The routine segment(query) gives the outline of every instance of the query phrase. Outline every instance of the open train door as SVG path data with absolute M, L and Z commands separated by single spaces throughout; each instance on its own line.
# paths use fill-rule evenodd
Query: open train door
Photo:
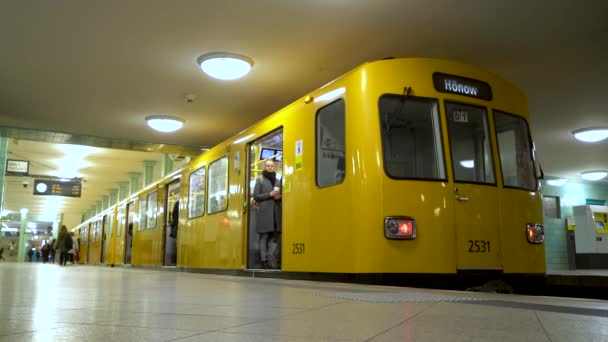
M 132 246 L 134 229 L 133 228 L 135 208 L 134 207 L 135 202 L 133 201 L 127 204 L 126 230 L 125 235 L 125 242 L 124 265 L 130 265 L 132 257 Z
M 258 269 L 281 270 L 282 244 L 282 202 L 280 197 L 282 193 L 283 155 L 283 129 L 280 128 L 254 141 L 249 145 L 248 158 L 248 175 L 245 186 L 248 203 L 247 256 L 246 265 L 247 269 Z M 272 172 L 265 178 L 264 169 L 273 169 L 275 176 L 273 185 L 271 180 Z M 269 193 L 278 193 L 280 196 L 271 197 Z M 258 195 L 254 193 L 257 184 Z
M 107 214 L 103 216 L 103 217 L 101 233 L 101 245 L 100 264 L 105 264 L 106 246 L 107 246 L 106 239 L 106 232 L 108 228 L 109 216 L 108 214 Z
M 164 244 L 164 266 L 176 266 L 177 262 L 177 240 L 179 216 L 180 194 L 180 179 L 174 181 L 166 186 L 165 207 L 165 215 L 163 228 Z
M 454 195 L 453 199 L 456 234 L 457 267 L 458 271 L 475 270 L 502 270 L 499 209 L 499 200 L 495 169 L 494 165 L 488 112 L 486 108 L 467 104 L 445 101 L 445 108 L 454 182 L 453 187 Z

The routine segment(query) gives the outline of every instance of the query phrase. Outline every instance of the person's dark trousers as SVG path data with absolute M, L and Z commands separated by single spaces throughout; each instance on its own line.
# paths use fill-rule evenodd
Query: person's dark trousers
M 60 252 L 60 264 L 61 266 L 65 266 L 67 261 L 68 255 L 68 254 L 69 253 L 61 251 L 63 252 Z

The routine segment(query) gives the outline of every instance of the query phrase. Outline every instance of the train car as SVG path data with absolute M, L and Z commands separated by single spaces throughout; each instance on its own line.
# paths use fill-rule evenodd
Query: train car
M 528 122 L 527 98 L 517 87 L 497 75 L 467 64 L 439 59 L 385 59 L 367 63 L 307 95 L 201 155 L 184 168 L 136 194 L 131 206 L 124 203 L 117 206 L 118 229 L 138 220 L 146 221 L 146 227 L 133 231 L 133 265 L 164 265 L 167 258 L 163 251 L 176 249 L 176 265 L 183 269 L 240 270 L 271 269 L 288 272 L 371 274 L 454 274 L 464 271 L 488 271 L 509 274 L 545 274 L 541 197 L 538 182 L 539 174 Z M 261 261 L 257 222 L 262 202 L 254 200 L 254 188 L 269 160 L 276 169 L 281 200 L 274 203 L 283 221 L 270 238 L 278 262 L 271 266 Z M 136 210 L 136 201 L 143 205 Z

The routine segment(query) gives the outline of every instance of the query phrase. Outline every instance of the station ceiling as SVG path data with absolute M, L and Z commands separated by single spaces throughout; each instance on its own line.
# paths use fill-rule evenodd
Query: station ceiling
M 70 0 L 39 1 L 31 0 L 4 0 L 0 7 L 0 126 L 62 135 L 76 135 L 102 139 L 198 149 L 214 145 L 364 62 L 389 57 L 432 57 L 458 60 L 493 71 L 520 86 L 529 98 L 531 124 L 539 158 L 546 175 L 578 179 L 581 171 L 608 170 L 608 141 L 596 144 L 576 142 L 570 131 L 595 126 L 608 127 L 608 0 L 501 1 L 487 0 L 458 1 L 446 0 L 319 0 L 297 1 L 261 0 L 199 1 L 129 0 L 86 1 Z M 218 81 L 203 74 L 195 61 L 200 56 L 218 50 L 248 55 L 254 62 L 252 72 L 241 80 L 227 82 Z M 92 206 L 115 182 L 129 180 L 121 165 L 121 175 L 111 176 L 102 168 L 90 168 L 84 176 L 93 179 L 106 173 L 109 184 L 88 182 L 89 194 L 84 193 L 79 206 L 60 207 L 66 212 Z M 176 115 L 187 121 L 182 130 L 168 135 L 147 128 L 144 117 L 156 114 Z M 34 200 L 31 195 L 19 200 L 8 198 L 4 207 L 19 208 Z M 131 171 L 141 171 L 141 161 L 149 158 L 134 152 Z M 117 155 L 116 161 L 108 161 L 109 165 L 127 164 Z M 192 103 L 184 101 L 187 94 L 196 96 Z M 38 152 L 43 152 L 49 147 L 41 144 Z

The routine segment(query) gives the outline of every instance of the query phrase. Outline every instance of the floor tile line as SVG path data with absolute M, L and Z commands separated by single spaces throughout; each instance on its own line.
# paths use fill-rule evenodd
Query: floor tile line
M 418 312 L 402 321 L 398 323 L 367 339 L 363 342 L 368 342 L 381 335 L 405 323 L 418 316 L 432 307 L 442 302 L 434 302 L 436 303 L 432 303 L 427 307 Z
M 553 342 L 552 341 L 551 337 L 549 333 L 545 327 L 539 315 L 538 311 L 534 311 L 535 316 L 537 320 L 544 332 L 547 337 L 547 339 L 551 342 Z

